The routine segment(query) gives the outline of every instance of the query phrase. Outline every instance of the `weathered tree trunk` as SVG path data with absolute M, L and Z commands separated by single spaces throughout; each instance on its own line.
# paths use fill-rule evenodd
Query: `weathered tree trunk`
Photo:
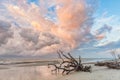
M 58 64 L 49 64 L 47 65 L 52 65 L 56 68 L 53 70 L 52 69 L 52 73 L 54 70 L 57 74 L 59 71 L 60 70 L 62 70 L 62 74 L 68 74 L 73 71 L 78 71 L 91 72 L 91 66 L 84 66 L 81 62 L 81 58 L 79 55 L 79 60 L 77 61 L 69 52 L 66 56 L 62 51 L 58 51 L 58 53 L 57 51 L 59 58 L 63 61 Z

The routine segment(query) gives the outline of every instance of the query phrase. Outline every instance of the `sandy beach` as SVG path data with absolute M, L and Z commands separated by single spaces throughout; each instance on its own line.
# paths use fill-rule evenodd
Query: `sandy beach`
M 91 73 L 87 72 L 73 72 L 68 75 L 61 75 L 60 73 L 56 75 L 51 73 L 51 69 L 49 68 L 47 67 L 49 66 L 31 66 L 33 67 L 29 66 L 30 67 L 26 66 L 28 67 L 15 67 L 8 69 L 1 69 L 0 72 L 0 80 L 119 80 L 120 78 L 120 70 L 109 69 L 105 67 L 92 66 L 92 71 Z
M 105 67 L 99 67 L 93 66 L 92 71 L 92 73 L 84 72 L 76 72 L 69 75 L 63 76 L 65 77 L 59 77 L 61 78 L 55 80 L 119 80 L 120 78 L 120 70 L 109 69 Z

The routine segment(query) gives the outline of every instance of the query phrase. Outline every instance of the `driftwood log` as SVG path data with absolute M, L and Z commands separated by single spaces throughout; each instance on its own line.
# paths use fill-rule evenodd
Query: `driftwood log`
M 95 63 L 95 66 L 105 66 L 111 69 L 120 69 L 120 55 L 116 56 L 116 51 L 113 50 L 111 54 L 113 56 L 114 60 L 105 62 L 99 62 Z M 117 57 L 118 57 L 118 58 L 117 59 Z
M 51 65 L 55 67 L 56 68 L 51 71 L 54 72 L 59 73 L 60 69 L 62 72 L 62 74 L 66 74 L 67 75 L 71 72 L 76 71 L 77 72 L 78 71 L 91 72 L 91 66 L 85 66 L 81 63 L 81 59 L 80 55 L 78 60 L 77 60 L 69 53 L 68 52 L 66 56 L 62 51 L 59 51 L 57 52 L 59 57 L 61 61 L 59 64 L 47 64 L 50 66 Z
M 94 65 L 97 66 L 105 66 L 111 69 L 120 69 L 120 63 L 118 62 L 98 62 Z
M 118 62 L 116 63 L 115 61 L 114 63 L 110 63 L 106 65 L 108 68 L 115 69 L 120 69 L 120 63 Z
M 112 63 L 113 62 L 99 62 L 95 63 L 95 66 L 105 66 Z

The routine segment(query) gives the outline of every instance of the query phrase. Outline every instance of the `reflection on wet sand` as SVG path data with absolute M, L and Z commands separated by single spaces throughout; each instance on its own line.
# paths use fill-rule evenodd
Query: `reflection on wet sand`
M 0 72 L 0 80 L 53 80 L 57 77 L 54 75 L 52 75 L 50 69 L 49 70 L 47 66 L 34 66 L 32 67 L 16 67 L 8 69 L 1 69 Z

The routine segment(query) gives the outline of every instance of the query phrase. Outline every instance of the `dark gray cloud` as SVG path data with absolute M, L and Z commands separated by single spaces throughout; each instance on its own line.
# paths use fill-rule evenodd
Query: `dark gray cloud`
M 108 32 L 109 32 L 109 34 L 112 29 L 112 27 L 106 24 L 104 24 L 103 27 L 99 28 L 97 31 L 97 35 L 98 35 Z
M 11 25 L 11 24 L 5 21 L 0 20 L 0 45 L 1 45 L 7 42 L 8 40 L 8 38 L 12 37 L 13 33 L 10 31 Z
M 24 55 L 22 54 L 27 55 L 42 54 L 44 53 L 43 51 L 45 50 L 41 51 L 43 47 L 44 50 L 47 46 L 48 49 L 52 49 L 52 46 L 55 45 L 56 45 L 55 48 L 56 50 L 56 46 L 59 45 L 60 45 L 60 43 L 59 39 L 55 36 L 49 33 L 43 32 L 38 31 L 31 27 L 24 28 L 15 26 L 16 25 L 12 25 L 12 23 L 7 23 L 9 22 L 3 21 L 1 19 L 0 24 L 0 49 L 1 53 L 0 54 L 3 55 L 3 54 L 8 55 L 6 54 L 11 55 L 15 54 L 20 55 Z M 45 53 L 51 53 L 51 51 L 46 51 Z

